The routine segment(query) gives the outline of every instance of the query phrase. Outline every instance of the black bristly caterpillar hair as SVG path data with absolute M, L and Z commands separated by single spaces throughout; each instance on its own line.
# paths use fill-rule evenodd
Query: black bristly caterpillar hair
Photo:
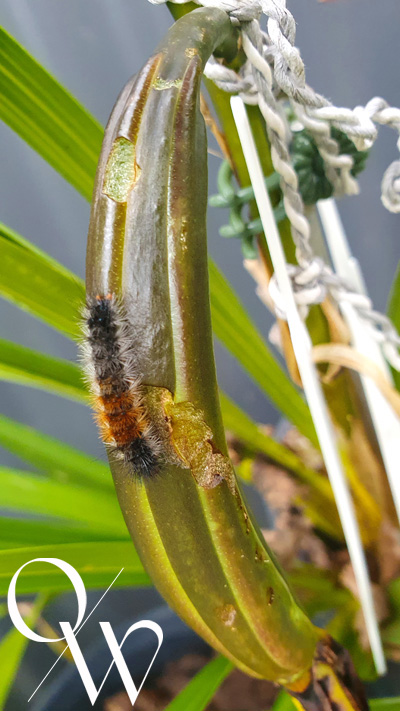
M 104 443 L 131 469 L 132 473 L 140 478 L 149 478 L 158 472 L 161 453 L 161 444 L 144 405 L 139 375 L 135 372 L 134 359 L 131 348 L 130 326 L 125 314 L 123 306 L 112 294 L 87 298 L 83 327 L 84 339 L 82 349 L 85 373 L 93 398 L 97 421 Z

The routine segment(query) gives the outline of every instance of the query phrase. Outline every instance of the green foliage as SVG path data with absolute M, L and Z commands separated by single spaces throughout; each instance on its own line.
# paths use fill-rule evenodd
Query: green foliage
M 203 711 L 209 703 L 217 690 L 224 680 L 235 667 L 230 661 L 220 655 L 211 661 L 192 679 L 178 696 L 166 707 L 165 711 Z
M 0 249 L 2 257 L 0 263 L 0 274 L 1 294 L 21 308 L 38 317 L 67 335 L 75 337 L 79 336 L 79 315 L 84 296 L 84 289 L 81 281 L 68 270 L 8 227 L 0 223 Z
M 56 545 L 61 544 L 104 540 L 105 534 L 100 528 L 90 527 L 85 523 L 57 518 L 51 519 L 47 518 L 25 518 L 15 517 L 20 511 L 12 511 L 13 516 L 1 515 L 0 520 L 0 549 L 23 548 L 30 546 L 38 546 L 48 544 Z
M 19 666 L 26 649 L 29 640 L 16 629 L 11 629 L 3 638 L 0 643 L 1 676 L 0 677 L 0 708 L 3 708 L 15 679 Z M 45 595 L 40 595 L 37 599 L 25 621 L 30 628 L 34 627 L 47 599 Z
M 88 397 L 85 391 L 81 372 L 75 365 L 64 360 L 52 357 L 0 338 L 0 379 L 42 389 L 50 389 L 59 394 L 74 400 L 80 401 Z
M 391 610 L 391 619 L 388 625 L 386 625 L 383 634 L 384 641 L 390 645 L 400 646 L 400 577 L 390 583 L 387 590 L 389 603 Z
M 387 312 L 398 333 L 400 333 L 400 264 L 399 264 L 396 271 L 395 277 L 392 284 L 389 296 Z M 397 389 L 400 390 L 400 373 L 396 370 L 392 369 L 392 375 Z
M 370 699 L 369 702 L 371 711 L 397 711 L 400 707 L 400 696 L 395 698 L 385 699 Z M 296 711 L 296 708 L 292 699 L 286 692 L 281 692 L 273 707 L 272 711 Z
M 107 493 L 87 487 L 55 481 L 46 477 L 27 472 L 4 467 L 0 467 L 0 479 L 2 487 L 2 507 L 9 510 L 42 515 L 62 519 L 72 525 L 77 522 L 86 530 L 89 538 L 91 531 L 103 532 L 105 537 L 120 538 L 126 538 L 124 523 L 115 496 L 111 496 Z
M 122 569 L 124 570 L 112 587 L 149 586 L 151 582 L 140 561 L 130 541 L 110 541 L 106 538 L 101 542 L 89 542 L 21 548 L 0 551 L 0 595 L 6 595 L 11 578 L 22 565 L 36 558 L 58 557 L 73 566 L 81 576 L 87 589 L 107 588 Z M 38 562 L 26 567 L 18 577 L 17 588 L 17 595 L 25 595 L 45 591 L 59 592 L 72 591 L 72 584 L 63 572 L 53 565 L 43 562 Z
M 293 701 L 287 692 L 282 691 L 279 695 L 275 702 L 273 706 L 272 711 L 297 711 Z
M 392 697 L 394 698 L 380 699 L 371 699 L 369 703 L 370 703 L 370 707 L 371 711 L 397 711 L 400 707 L 400 697 Z
M 102 130 L 100 126 L 70 94 L 22 47 L 4 29 L 0 27 L 0 118 L 4 121 L 47 161 L 87 199 L 91 198 L 93 180 L 102 139 Z
M 92 485 L 103 488 L 112 488 L 112 482 L 107 465 L 69 446 L 58 440 L 45 435 L 32 428 L 21 424 L 4 416 L 0 415 L 0 444 L 4 447 L 40 470 L 46 472 L 54 478 L 69 483 L 73 482 L 86 485 Z

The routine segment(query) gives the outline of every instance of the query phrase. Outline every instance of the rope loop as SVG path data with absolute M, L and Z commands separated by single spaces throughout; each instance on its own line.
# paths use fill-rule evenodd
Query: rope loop
M 400 213 L 400 161 L 394 161 L 388 168 L 384 174 L 381 186 L 381 193 L 382 191 L 381 199 L 384 206 L 391 212 L 396 213 Z

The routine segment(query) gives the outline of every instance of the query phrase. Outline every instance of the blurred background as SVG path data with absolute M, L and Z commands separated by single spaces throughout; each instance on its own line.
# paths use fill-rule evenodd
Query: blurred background
M 13 35 L 104 124 L 107 119 L 119 91 L 130 75 L 136 72 L 151 53 L 170 25 L 171 18 L 166 7 L 152 5 L 145 0 L 0 0 L 0 23 Z M 400 78 L 397 59 L 398 29 L 400 22 L 400 3 L 396 0 L 342 0 L 320 3 L 315 0 L 289 0 L 288 5 L 297 20 L 297 43 L 305 60 L 308 82 L 338 105 L 349 106 L 363 104 L 377 94 L 395 105 L 400 105 Z M 89 204 L 47 164 L 4 124 L 0 124 L 0 145 L 2 169 L 0 173 L 0 220 L 25 236 L 79 275 L 84 276 L 86 236 L 89 217 Z M 381 134 L 370 156 L 366 171 L 360 177 L 361 195 L 340 201 L 340 208 L 354 253 L 360 261 L 370 293 L 378 309 L 384 309 L 390 285 L 400 254 L 399 217 L 388 213 L 380 203 L 380 182 L 384 171 L 396 154 L 396 137 L 393 131 L 381 128 Z M 100 457 L 103 452 L 87 408 L 41 392 L 0 382 L 1 411 Z M 220 267 L 233 284 L 258 325 L 267 337 L 271 319 L 255 295 L 252 280 L 243 269 L 240 242 L 219 237 L 218 229 L 228 218 L 226 211 L 213 209 L 209 213 L 209 250 Z M 77 358 L 74 346 L 64 337 L 4 301 L 0 301 L 1 336 L 60 357 Z M 216 349 L 219 380 L 223 388 L 256 420 L 267 423 L 276 421 L 278 414 L 218 343 Z M 210 154 L 210 193 L 214 192 L 219 159 Z M 12 456 L 1 452 L 2 463 L 12 463 Z

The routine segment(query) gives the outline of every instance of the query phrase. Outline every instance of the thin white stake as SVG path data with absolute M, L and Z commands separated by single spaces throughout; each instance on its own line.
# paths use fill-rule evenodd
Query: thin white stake
M 361 381 L 385 467 L 399 521 L 400 521 L 400 492 L 399 459 L 398 451 L 400 439 L 400 420 L 374 382 L 365 376 L 361 376 Z M 334 267 L 336 272 L 345 279 L 351 288 L 366 295 L 366 290 L 357 261 L 352 255 L 348 243 L 343 225 L 334 199 L 319 201 L 317 206 Z M 374 362 L 379 367 L 389 383 L 393 383 L 390 372 L 380 347 L 369 331 L 368 325 L 364 324 L 357 312 L 350 303 L 344 301 L 339 305 L 351 332 L 353 346 L 362 354 Z
M 316 369 L 312 361 L 311 354 L 312 344 L 308 333 L 298 312 L 285 258 L 268 193 L 264 183 L 263 174 L 245 107 L 240 97 L 232 97 L 231 102 L 233 114 L 250 176 L 264 231 L 267 238 L 271 257 L 279 289 L 285 304 L 287 319 L 296 358 L 304 389 L 316 430 L 325 464 L 331 483 L 355 575 L 371 648 L 377 671 L 380 675 L 386 673 L 386 664 L 375 609 L 370 579 L 353 504 L 336 445 L 335 437 Z

